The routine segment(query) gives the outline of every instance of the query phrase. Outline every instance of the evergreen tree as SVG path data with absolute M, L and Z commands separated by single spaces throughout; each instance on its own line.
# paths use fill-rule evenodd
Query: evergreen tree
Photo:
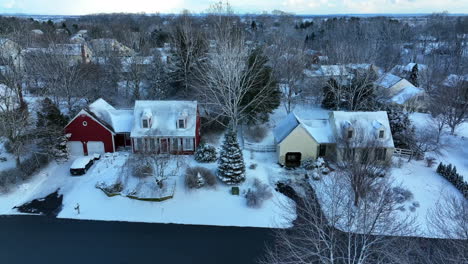
M 419 87 L 418 76 L 419 78 L 418 68 L 418 64 L 415 64 L 413 67 L 408 81 L 414 85 L 414 86 Z
M 440 173 L 441 175 L 442 169 L 443 164 L 441 163 L 440 162 L 436 170 L 436 171 L 439 175 Z
M 250 88 L 242 99 L 241 105 L 242 107 L 246 106 L 246 117 L 245 122 L 250 124 L 251 123 L 264 122 L 268 121 L 269 114 L 279 107 L 281 98 L 281 92 L 277 83 L 273 76 L 271 67 L 266 65 L 268 61 L 267 57 L 263 53 L 262 48 L 258 48 L 253 51 L 248 60 L 248 72 L 245 80 L 249 80 L 250 84 Z M 261 96 L 260 100 L 255 100 L 259 103 L 250 104 L 250 102 L 259 97 L 257 96 Z M 249 74 L 252 74 L 254 77 L 250 79 Z
M 399 108 L 395 106 L 387 106 L 386 109 L 394 142 L 395 146 L 399 148 L 405 148 L 410 149 L 414 141 L 414 136 L 415 130 L 413 126 L 409 117 L 408 113 Z
M 256 22 L 253 20 L 251 24 L 251 28 L 252 30 L 256 30 L 257 29 Z
M 68 158 L 68 154 L 66 145 L 67 141 L 67 138 L 63 130 L 67 122 L 67 118 L 62 114 L 58 108 L 49 98 L 45 98 L 41 103 L 41 107 L 37 115 L 37 136 L 39 140 L 39 146 L 42 151 L 51 157 L 62 160 Z
M 218 169 L 217 174 L 219 179 L 220 179 L 227 184 L 239 184 L 245 180 L 245 166 L 242 153 L 238 143 L 237 138 L 236 132 L 229 129 L 225 134 L 225 136 L 220 155 L 218 162 Z

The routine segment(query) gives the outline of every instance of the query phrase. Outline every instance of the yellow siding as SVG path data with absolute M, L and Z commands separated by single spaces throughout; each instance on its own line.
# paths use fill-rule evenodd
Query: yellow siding
M 280 164 L 284 165 L 286 153 L 291 152 L 301 152 L 301 160 L 312 159 L 316 159 L 318 147 L 319 145 L 301 125 L 297 126 L 277 147 L 278 160 Z

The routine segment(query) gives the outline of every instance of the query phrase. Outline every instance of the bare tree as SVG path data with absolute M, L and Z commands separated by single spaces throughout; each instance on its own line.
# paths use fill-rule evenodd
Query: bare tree
M 392 196 L 391 185 L 384 178 L 357 207 L 353 205 L 350 184 L 347 178 L 339 173 L 327 175 L 320 183 L 315 185 L 318 197 L 311 190 L 306 197 L 297 199 L 296 204 L 297 217 L 292 228 L 275 230 L 276 238 L 274 246 L 267 249 L 267 253 L 263 263 L 289 263 L 293 264 L 314 263 L 354 263 L 358 264 L 371 263 L 403 263 L 399 253 L 405 248 L 395 248 L 394 236 L 409 235 L 413 234 L 413 219 L 399 216 L 396 209 L 396 203 Z M 288 206 L 291 211 L 295 207 Z
M 442 261 L 437 263 L 468 263 L 468 245 L 466 242 L 468 239 L 468 200 L 461 196 L 458 197 L 454 195 L 442 195 L 434 206 L 433 209 L 428 212 L 427 219 L 429 225 L 430 235 L 439 237 L 448 238 L 447 243 L 449 250 L 445 251 L 445 249 L 437 249 L 438 259 Z

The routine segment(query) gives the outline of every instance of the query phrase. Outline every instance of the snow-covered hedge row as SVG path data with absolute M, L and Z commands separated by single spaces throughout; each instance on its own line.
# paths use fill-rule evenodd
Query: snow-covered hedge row
M 459 174 L 457 172 L 456 167 L 451 164 L 445 165 L 442 163 L 440 163 L 436 170 L 438 174 L 442 176 L 455 186 L 463 195 L 467 200 L 468 198 L 468 183 L 464 181 L 463 177 Z
M 213 146 L 205 144 L 201 144 L 197 149 L 195 153 L 195 157 L 194 157 L 197 162 L 206 163 L 211 162 L 215 162 L 217 159 L 217 155 L 216 148 Z

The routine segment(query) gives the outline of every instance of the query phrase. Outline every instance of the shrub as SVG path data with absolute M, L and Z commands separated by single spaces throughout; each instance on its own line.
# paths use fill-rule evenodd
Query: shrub
M 433 157 L 427 157 L 425 158 L 426 164 L 427 167 L 432 167 L 434 164 L 436 159 Z
M 185 186 L 189 189 L 200 188 L 204 186 L 214 186 L 216 183 L 216 176 L 209 169 L 202 167 L 198 166 L 196 167 L 191 167 L 187 168 L 185 175 Z
M 451 183 L 454 187 L 458 189 L 467 200 L 468 198 L 468 182 L 464 181 L 463 177 L 459 174 L 458 173 L 456 167 L 451 165 L 452 164 L 445 165 L 441 162 L 435 171 L 442 176 Z
M 396 202 L 398 203 L 402 203 L 409 200 L 413 199 L 413 195 L 411 191 L 408 190 L 401 187 L 395 187 L 391 190 L 393 190 L 393 196 Z
M 217 152 L 215 147 L 210 145 L 205 144 L 201 144 L 197 149 L 195 153 L 194 157 L 197 162 L 205 163 L 214 162 L 217 160 Z
M 143 178 L 152 175 L 154 171 L 153 166 L 150 165 L 152 164 L 146 163 L 142 164 L 133 164 L 132 173 L 133 171 L 133 176 L 140 178 Z
M 245 197 L 247 201 L 247 206 L 254 208 L 259 208 L 263 205 L 263 201 L 270 199 L 272 196 L 271 188 L 266 184 L 262 183 L 259 179 L 255 179 L 253 184 L 253 188 L 251 189 L 249 188 L 245 196 Z
M 257 168 L 257 164 L 255 163 L 253 163 L 249 165 L 249 169 L 254 170 Z
M 268 130 L 265 126 L 260 126 L 256 125 L 258 126 L 249 126 L 245 131 L 245 135 L 248 140 L 254 142 L 260 142 L 266 137 Z

